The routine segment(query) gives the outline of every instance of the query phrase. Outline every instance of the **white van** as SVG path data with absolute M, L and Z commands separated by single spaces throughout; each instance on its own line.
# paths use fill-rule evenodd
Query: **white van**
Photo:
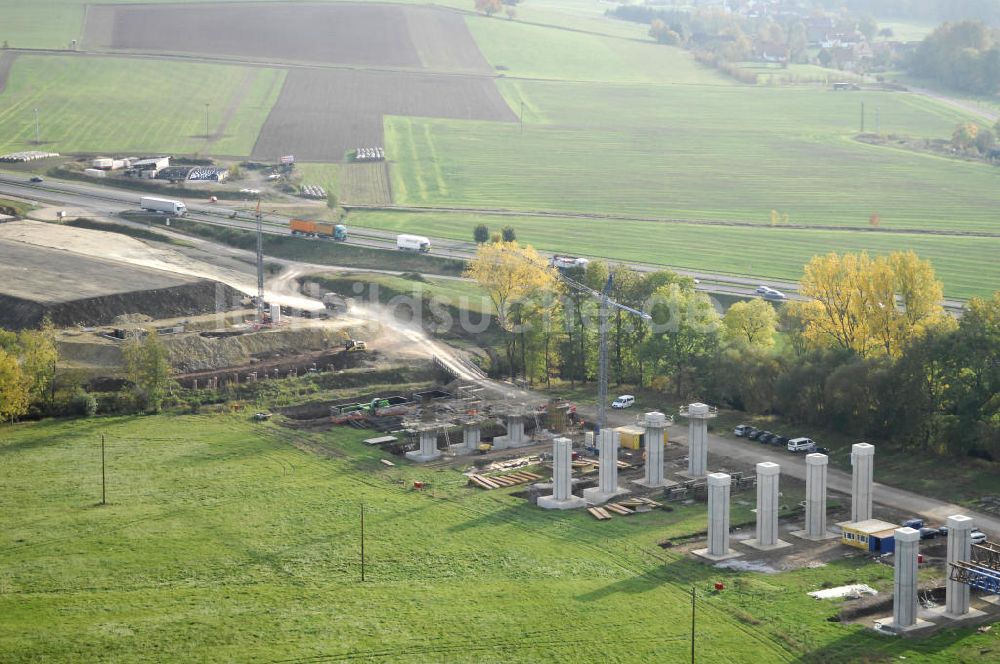
M 635 397 L 632 395 L 622 395 L 615 399 L 611 406 L 613 408 L 620 409 L 629 408 L 635 404 Z
M 816 444 L 813 440 L 803 437 L 790 439 L 787 444 L 787 450 L 790 452 L 815 452 Z

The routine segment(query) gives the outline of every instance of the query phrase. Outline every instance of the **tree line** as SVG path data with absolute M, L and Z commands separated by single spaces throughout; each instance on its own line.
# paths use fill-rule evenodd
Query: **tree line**
M 979 21 L 966 21 L 946 23 L 937 28 L 923 40 L 909 61 L 909 70 L 914 75 L 932 80 L 946 87 L 976 94 L 992 95 L 1000 91 L 1000 31 L 991 28 Z
M 735 303 L 720 315 L 707 294 L 697 291 L 693 280 L 667 270 L 640 274 L 624 266 L 592 261 L 585 268 L 567 271 L 568 277 L 597 292 L 611 282 L 610 298 L 650 314 L 650 322 L 613 308 L 608 319 L 609 383 L 650 388 L 681 398 L 697 398 L 757 414 L 776 414 L 798 423 L 894 442 L 913 449 L 1000 457 L 1000 295 L 972 301 L 959 322 L 944 312 L 941 303 L 942 290 L 930 264 L 909 251 L 882 256 L 834 253 L 815 257 L 805 268 L 799 292 L 807 298 L 775 307 L 761 298 Z M 521 377 L 533 385 L 550 385 L 553 380 L 575 383 L 596 380 L 599 330 L 598 297 L 572 287 L 530 247 L 511 242 L 482 244 L 467 273 L 488 292 L 503 339 L 503 353 L 490 369 L 495 376 Z
M 92 416 L 98 411 L 98 399 L 83 388 L 83 374 L 65 369 L 59 376 L 59 355 L 54 326 L 46 319 L 37 330 L 23 330 L 17 333 L 0 328 L 0 421 L 12 422 L 25 416 L 34 417 L 77 415 Z M 122 346 L 123 368 L 127 381 L 122 392 L 116 395 L 113 410 L 117 412 L 159 412 L 173 384 L 167 350 L 154 332 L 146 334 L 132 334 Z

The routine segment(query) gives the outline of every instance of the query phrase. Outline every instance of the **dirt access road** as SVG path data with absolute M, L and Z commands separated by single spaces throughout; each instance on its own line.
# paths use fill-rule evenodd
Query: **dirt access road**
M 998 114 L 983 108 L 973 102 L 960 99 L 956 99 L 928 89 L 920 88 L 910 88 L 910 92 L 929 97 L 949 106 L 976 116 L 992 124 L 996 122 L 998 118 Z

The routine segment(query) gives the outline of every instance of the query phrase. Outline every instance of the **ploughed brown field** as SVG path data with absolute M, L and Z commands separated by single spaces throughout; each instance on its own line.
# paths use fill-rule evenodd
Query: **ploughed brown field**
M 448 10 L 385 4 L 231 3 L 194 4 L 94 5 L 88 9 L 85 37 L 86 47 L 149 52 L 186 53 L 292 63 L 296 62 L 489 73 L 491 69 L 477 47 L 460 14 Z
M 253 152 L 254 159 L 273 160 L 280 155 L 293 154 L 302 161 L 341 161 L 347 151 L 358 147 L 383 146 L 383 115 L 393 115 L 512 122 L 517 119 L 490 78 L 478 76 L 440 75 L 406 72 L 294 69 L 289 72 L 280 97 L 264 125 Z

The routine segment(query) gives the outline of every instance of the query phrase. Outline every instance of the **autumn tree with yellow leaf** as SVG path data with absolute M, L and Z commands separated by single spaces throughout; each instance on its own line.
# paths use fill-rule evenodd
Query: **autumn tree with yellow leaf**
M 839 347 L 852 350 L 861 357 L 883 355 L 898 357 L 907 343 L 920 336 L 932 325 L 947 325 L 949 321 L 941 305 L 942 285 L 935 277 L 931 264 L 910 251 L 872 258 L 866 252 L 815 256 L 806 266 L 799 292 L 809 300 L 789 304 L 805 324 L 804 336 L 815 346 Z
M 16 418 L 27 413 L 30 400 L 31 381 L 23 372 L 17 358 L 0 347 L 0 421 L 5 420 L 12 421 Z
M 511 379 L 516 374 L 516 336 L 523 333 L 525 324 L 523 319 L 526 303 L 532 298 L 553 290 L 556 280 L 555 270 L 530 246 L 523 246 L 515 242 L 501 242 L 479 245 L 475 256 L 470 263 L 464 275 L 475 280 L 487 293 L 493 306 L 497 321 L 505 336 L 505 348 Z
M 749 301 L 742 301 L 734 303 L 726 312 L 722 320 L 723 330 L 723 337 L 730 342 L 763 349 L 770 348 L 774 345 L 774 335 L 777 329 L 778 317 L 777 313 L 772 305 L 760 298 L 756 298 Z

